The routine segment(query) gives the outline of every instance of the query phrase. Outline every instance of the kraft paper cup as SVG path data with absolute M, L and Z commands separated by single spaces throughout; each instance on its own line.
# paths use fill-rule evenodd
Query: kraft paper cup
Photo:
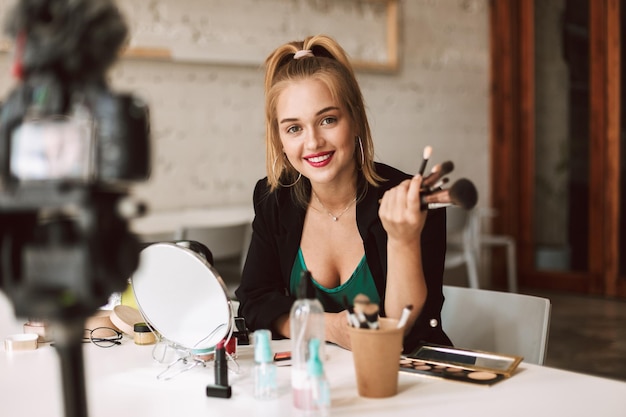
M 396 328 L 398 321 L 394 319 L 379 318 L 380 329 L 364 329 L 349 327 L 349 332 L 357 382 L 358 394 L 363 397 L 374 398 L 383 398 L 397 395 L 398 387 L 399 361 L 403 346 L 403 328 Z

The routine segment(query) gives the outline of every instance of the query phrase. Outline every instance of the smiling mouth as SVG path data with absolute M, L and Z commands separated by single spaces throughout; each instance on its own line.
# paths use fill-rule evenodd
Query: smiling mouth
M 331 152 L 320 155 L 318 155 L 311 157 L 306 157 L 305 159 L 309 162 L 313 164 L 321 164 L 325 162 L 331 158 L 332 154 L 332 152 Z

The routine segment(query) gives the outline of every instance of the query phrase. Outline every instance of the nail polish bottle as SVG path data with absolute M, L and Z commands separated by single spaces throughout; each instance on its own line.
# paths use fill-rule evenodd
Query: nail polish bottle
M 271 331 L 263 329 L 254 332 L 254 355 L 256 364 L 254 370 L 254 394 L 257 399 L 271 399 L 276 397 L 277 393 L 276 366 L 273 361 L 273 357 L 270 344 L 271 336 Z
M 320 345 L 321 343 L 319 339 L 314 338 L 309 341 L 309 349 L 310 355 L 307 363 L 308 383 L 308 387 L 310 398 L 310 403 L 312 414 L 318 417 L 322 417 L 327 416 L 330 408 L 330 391 L 328 382 L 325 376 L 323 363 L 320 357 Z

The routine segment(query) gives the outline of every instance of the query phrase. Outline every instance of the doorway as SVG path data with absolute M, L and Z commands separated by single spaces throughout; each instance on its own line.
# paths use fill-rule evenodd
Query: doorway
M 626 117 L 622 103 L 624 96 L 624 52 L 622 47 L 626 24 L 623 0 L 503 0 L 490 3 L 492 114 L 491 166 L 492 170 L 492 204 L 500 214 L 492 226 L 496 232 L 513 235 L 518 243 L 519 280 L 521 287 L 626 297 L 626 242 L 626 160 L 625 155 Z M 504 265 L 495 261 L 494 270 L 495 286 L 501 285 Z

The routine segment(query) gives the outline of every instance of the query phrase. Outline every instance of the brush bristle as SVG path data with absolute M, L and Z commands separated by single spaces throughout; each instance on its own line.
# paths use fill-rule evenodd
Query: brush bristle
M 423 158 L 425 159 L 429 159 L 432 153 L 432 147 L 429 145 L 425 147 L 423 153 Z
M 440 171 L 442 176 L 447 174 L 453 171 L 454 169 L 454 163 L 451 161 L 446 161 L 440 164 L 441 167 Z
M 456 181 L 451 187 L 449 191 L 450 198 L 454 204 L 459 206 L 464 209 L 469 210 L 473 208 L 477 204 L 478 195 L 477 191 L 473 183 L 467 179 L 463 178 Z

